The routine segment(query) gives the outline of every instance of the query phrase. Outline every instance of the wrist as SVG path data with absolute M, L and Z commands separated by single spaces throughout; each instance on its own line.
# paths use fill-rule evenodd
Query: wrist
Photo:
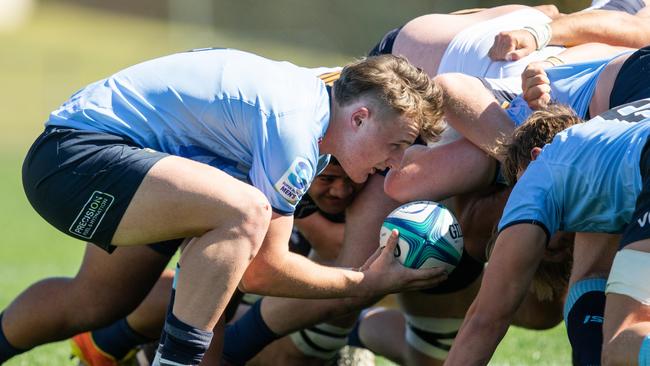
M 346 290 L 347 296 L 354 297 L 361 296 L 365 296 L 367 291 L 366 287 L 365 278 L 365 274 L 357 268 L 341 268 L 342 272 L 345 277 L 346 284 Z
M 524 27 L 523 30 L 529 32 L 533 37 L 536 43 L 536 50 L 540 50 L 548 45 L 551 39 L 552 35 L 552 30 L 549 23 L 545 23 L 541 24 L 536 24 Z

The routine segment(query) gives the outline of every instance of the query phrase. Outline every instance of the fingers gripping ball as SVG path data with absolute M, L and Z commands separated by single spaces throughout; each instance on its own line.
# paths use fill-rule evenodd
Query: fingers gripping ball
M 416 269 L 423 268 L 444 267 L 447 273 L 451 272 L 460 261 L 463 250 L 463 237 L 459 224 L 451 212 L 444 206 L 438 203 L 429 201 L 416 201 L 401 206 L 389 214 L 384 221 L 380 233 L 380 246 L 385 245 L 393 229 L 397 229 L 399 233 L 399 238 L 394 254 L 398 261 L 407 267 Z

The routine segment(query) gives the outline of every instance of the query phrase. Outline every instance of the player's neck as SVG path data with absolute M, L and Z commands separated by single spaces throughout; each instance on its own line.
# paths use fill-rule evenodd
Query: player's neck
M 331 104 L 330 116 L 328 126 L 323 137 L 319 141 L 319 152 L 321 155 L 326 154 L 331 154 L 336 156 L 339 146 L 342 142 L 340 129 L 341 131 L 340 111 L 335 102 L 332 100 Z

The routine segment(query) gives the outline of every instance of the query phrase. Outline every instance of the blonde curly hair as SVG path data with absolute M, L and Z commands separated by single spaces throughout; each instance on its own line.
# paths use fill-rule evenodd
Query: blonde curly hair
M 424 71 L 412 65 L 402 56 L 386 55 L 380 55 L 359 60 L 345 66 L 341 72 L 340 78 L 334 82 L 334 99 L 338 105 L 345 106 L 361 98 L 370 97 L 379 103 L 379 108 L 386 112 L 391 112 L 398 115 L 405 116 L 415 121 L 419 127 L 421 137 L 428 141 L 435 141 L 444 129 L 442 104 L 443 94 L 440 88 L 434 83 Z

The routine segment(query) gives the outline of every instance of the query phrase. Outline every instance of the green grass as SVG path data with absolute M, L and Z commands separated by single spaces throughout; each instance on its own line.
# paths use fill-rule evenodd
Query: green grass
M 4 308 L 17 294 L 32 282 L 47 276 L 71 276 L 78 269 L 84 245 L 52 229 L 32 210 L 23 193 L 19 175 L 22 159 L 33 139 L 38 135 L 48 114 L 78 88 L 128 65 L 163 54 L 199 47 L 215 45 L 251 50 L 269 57 L 284 59 L 309 66 L 342 64 L 352 56 L 330 52 L 307 51 L 295 45 L 266 39 L 261 43 L 253 37 L 225 32 L 208 31 L 204 29 L 99 12 L 46 2 L 37 11 L 29 24 L 15 32 L 0 34 L 0 79 L 3 83 L 0 92 L 0 214 L 0 308 Z M 564 329 L 559 327 L 547 332 L 533 332 L 516 329 L 511 330 L 494 358 L 494 365 L 525 365 L 529 364 L 564 365 L 571 363 Z M 67 344 L 57 343 L 38 348 L 8 362 L 7 366 L 28 365 L 69 365 Z

